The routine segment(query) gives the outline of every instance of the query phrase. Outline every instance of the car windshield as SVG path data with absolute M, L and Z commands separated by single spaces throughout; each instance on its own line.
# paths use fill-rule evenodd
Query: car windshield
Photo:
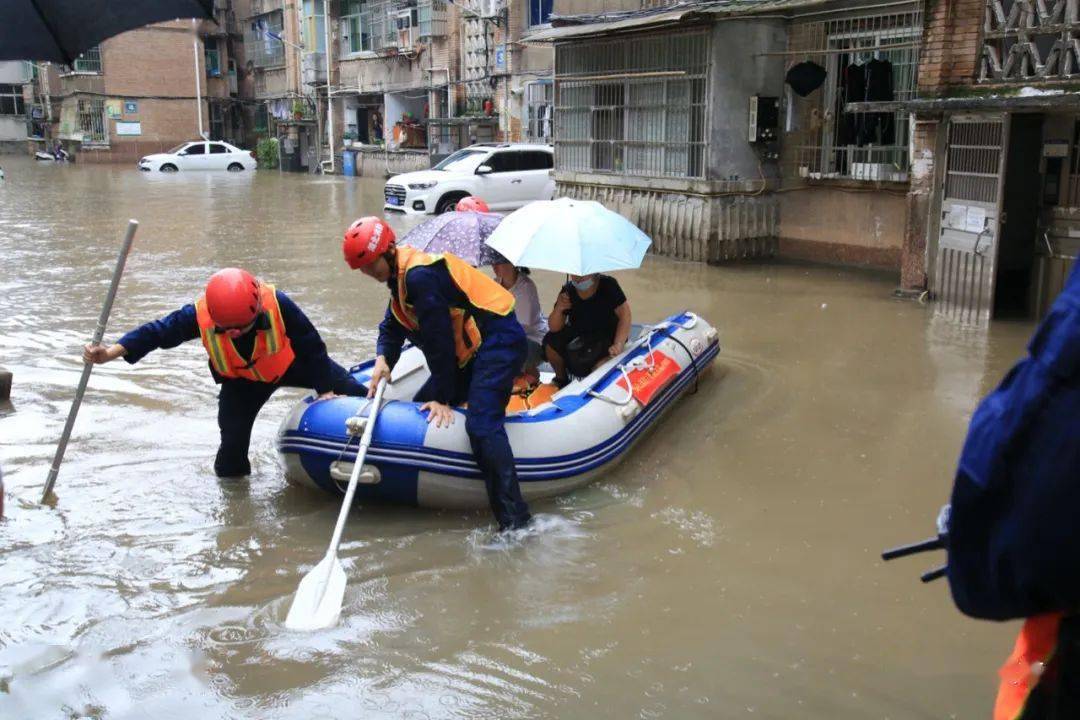
M 473 172 L 479 164 L 481 159 L 488 154 L 488 150 L 468 149 L 463 149 L 452 154 L 432 168 L 435 170 L 453 172 Z
M 170 149 L 166 151 L 166 154 L 174 154 L 185 148 L 185 147 L 191 143 L 185 142 Z

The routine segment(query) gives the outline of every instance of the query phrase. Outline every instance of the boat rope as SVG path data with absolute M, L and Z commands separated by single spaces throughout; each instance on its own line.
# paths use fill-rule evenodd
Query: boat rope
M 699 319 L 695 313 L 688 312 L 689 319 L 681 324 L 670 320 L 647 327 L 635 343 L 635 348 L 645 344 L 646 353 L 627 362 L 618 364 L 617 368 L 621 373 L 626 382 L 627 397 L 623 400 L 615 400 L 591 389 L 587 391 L 587 395 L 616 406 L 622 407 L 627 405 L 634 400 L 631 381 L 628 370 L 645 369 L 652 370 L 655 366 L 655 359 L 651 342 L 653 335 L 665 329 L 692 329 Z M 687 353 L 690 365 L 694 373 L 694 386 L 690 394 L 695 394 L 698 390 L 699 372 L 694 355 L 684 343 L 672 333 L 666 336 L 675 342 Z

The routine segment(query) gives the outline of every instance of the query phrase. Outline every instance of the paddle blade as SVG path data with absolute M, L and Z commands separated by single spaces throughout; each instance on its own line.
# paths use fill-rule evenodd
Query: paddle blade
M 346 583 L 346 577 L 343 567 L 336 557 L 327 556 L 303 578 L 298 587 L 285 622 L 285 627 L 291 630 L 309 631 L 333 627 L 337 622 L 341 611 Z

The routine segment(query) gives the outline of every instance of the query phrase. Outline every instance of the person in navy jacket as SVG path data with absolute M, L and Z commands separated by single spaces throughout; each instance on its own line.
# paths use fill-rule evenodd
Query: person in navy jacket
M 368 390 L 328 356 L 324 342 L 308 318 L 287 295 L 238 268 L 226 268 L 211 277 L 204 294 L 193 304 L 188 304 L 158 320 L 151 321 L 125 334 L 118 342 L 108 347 L 87 345 L 84 349 L 84 361 L 104 364 L 121 356 L 132 365 L 157 348 L 170 348 L 200 338 L 208 354 L 211 376 L 220 384 L 218 422 L 222 438 L 215 461 L 215 471 L 219 478 L 251 474 L 248 452 L 252 427 L 259 411 L 279 386 L 311 388 L 322 398 L 337 394 L 363 396 Z
M 954 481 L 945 540 L 948 555 L 947 574 L 954 601 L 961 611 L 973 617 L 997 620 L 1026 619 L 1012 657 L 1002 669 L 995 718 L 1080 718 L 1080 479 L 1080 263 L 1028 344 L 1028 356 L 1011 369 L 995 390 L 982 401 L 972 418 Z

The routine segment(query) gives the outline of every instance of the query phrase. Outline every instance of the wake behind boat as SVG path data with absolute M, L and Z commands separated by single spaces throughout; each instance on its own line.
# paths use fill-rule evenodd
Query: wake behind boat
M 611 359 L 586 377 L 560 389 L 544 381 L 527 395 L 513 395 L 507 410 L 506 426 L 522 491 L 528 501 L 562 494 L 584 486 L 622 459 L 637 440 L 659 420 L 681 395 L 690 390 L 719 353 L 718 332 L 692 312 L 683 312 L 655 326 L 635 327 L 635 334 L 622 354 Z M 484 483 L 466 435 L 464 413 L 457 410 L 455 422 L 447 428 L 430 424 L 412 398 L 429 376 L 421 351 L 413 346 L 404 351 L 396 367 L 377 421 L 357 495 L 362 499 L 438 508 L 486 508 L 488 504 Z M 282 423 L 277 444 L 290 482 L 340 495 L 355 461 L 357 441 L 345 428 L 350 418 L 369 413 L 368 400 L 344 396 L 320 401 L 310 396 L 300 401 Z M 367 384 L 374 363 L 371 359 L 350 370 L 357 380 Z M 550 373 L 542 373 L 542 380 L 551 381 Z

